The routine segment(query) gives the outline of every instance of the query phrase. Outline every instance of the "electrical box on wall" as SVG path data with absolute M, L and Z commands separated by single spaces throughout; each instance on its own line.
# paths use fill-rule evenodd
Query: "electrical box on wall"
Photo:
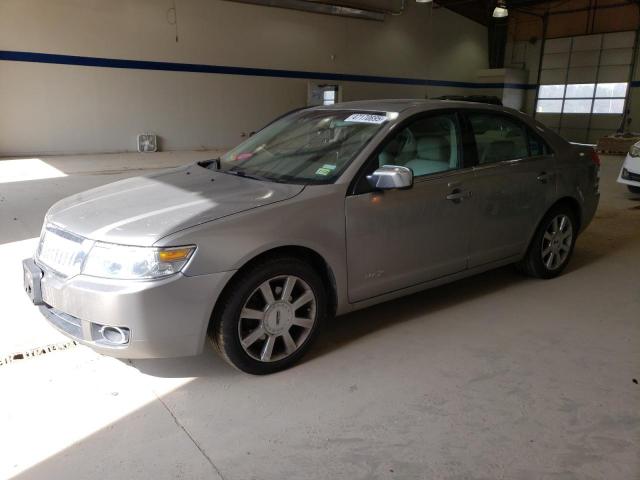
M 309 82 L 308 85 L 308 95 L 307 106 L 330 105 L 341 101 L 342 94 L 340 85 L 336 84 L 332 84 Z
M 139 134 L 137 137 L 137 146 L 138 152 L 156 152 L 158 149 L 157 135 L 148 133 L 143 134 Z

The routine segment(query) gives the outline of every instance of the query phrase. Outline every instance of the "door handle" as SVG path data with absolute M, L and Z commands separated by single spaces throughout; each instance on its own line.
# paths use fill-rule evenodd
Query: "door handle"
M 541 172 L 537 177 L 537 181 L 541 183 L 547 183 L 551 176 L 551 175 L 546 172 Z
M 452 201 L 455 203 L 460 203 L 463 199 L 471 197 L 472 193 L 471 191 L 464 192 L 459 189 L 454 189 L 452 192 L 445 197 L 447 200 Z

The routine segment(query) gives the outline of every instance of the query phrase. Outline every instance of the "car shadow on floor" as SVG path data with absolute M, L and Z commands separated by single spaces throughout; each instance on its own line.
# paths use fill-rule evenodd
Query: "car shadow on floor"
M 564 273 L 567 274 L 581 269 L 627 247 L 634 243 L 640 242 L 640 210 L 630 211 L 626 209 L 610 208 L 600 208 L 597 213 L 592 223 L 578 238 L 573 255 Z M 621 217 L 624 217 L 625 221 L 621 223 Z
M 155 359 L 120 360 L 132 366 L 142 373 L 156 377 L 168 378 L 207 377 L 213 377 L 222 379 L 227 378 L 237 377 L 244 374 L 229 365 L 218 356 L 208 341 L 203 352 L 196 356 L 175 358 Z
M 428 321 L 428 316 L 435 315 L 439 312 L 455 306 L 520 283 L 530 281 L 535 281 L 519 274 L 513 266 L 507 266 L 413 294 L 366 308 L 352 313 L 330 319 L 327 323 L 316 345 L 303 361 L 309 361 L 343 347 L 354 341 L 372 333 L 420 318 Z

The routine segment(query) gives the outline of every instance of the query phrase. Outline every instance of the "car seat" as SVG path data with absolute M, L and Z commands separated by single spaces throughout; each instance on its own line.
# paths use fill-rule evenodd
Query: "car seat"
M 388 165 L 394 165 L 405 166 L 407 162 L 416 157 L 416 143 L 412 133 L 409 129 L 405 129 L 393 138 L 380 154 L 378 155 L 379 166 Z
M 450 169 L 451 155 L 451 146 L 447 139 L 442 135 L 425 135 L 418 139 L 417 144 L 417 157 L 407 162 L 405 165 L 413 170 L 415 176 L 419 176 L 437 172 L 445 171 Z
M 487 144 L 482 153 L 480 160 L 480 164 L 497 162 L 501 161 L 515 159 L 516 145 L 514 141 L 508 140 L 494 140 Z

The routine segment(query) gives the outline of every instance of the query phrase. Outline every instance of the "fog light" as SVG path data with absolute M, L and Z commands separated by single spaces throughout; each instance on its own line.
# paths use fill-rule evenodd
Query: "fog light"
M 101 337 L 98 341 L 102 343 L 113 345 L 124 345 L 129 342 L 129 338 L 130 332 L 128 328 L 124 328 L 111 326 L 102 326 L 99 331 Z
M 622 173 L 621 175 L 623 179 L 628 179 L 629 177 L 629 173 L 627 169 L 625 168 L 622 169 Z

